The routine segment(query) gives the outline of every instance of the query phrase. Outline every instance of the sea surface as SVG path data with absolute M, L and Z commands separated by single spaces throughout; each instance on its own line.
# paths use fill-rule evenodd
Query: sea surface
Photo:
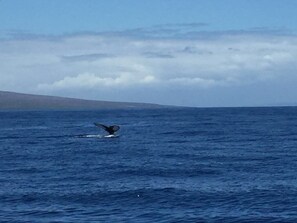
M 174 108 L 142 110 L 62 111 L 17 112 L 0 112 L 0 222 L 56 223 L 125 222 L 290 222 L 297 222 L 297 107 L 292 107 L 259 108 Z M 121 126 L 117 138 L 104 138 L 105 132 L 92 124 L 95 122 L 110 124 L 117 124 Z

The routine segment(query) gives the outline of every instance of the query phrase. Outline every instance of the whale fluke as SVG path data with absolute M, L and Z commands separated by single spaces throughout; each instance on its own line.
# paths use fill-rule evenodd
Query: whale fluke
M 98 123 L 94 123 L 94 125 L 103 129 L 109 133 L 109 135 L 113 135 L 114 133 L 120 129 L 121 128 L 117 125 L 108 126 Z

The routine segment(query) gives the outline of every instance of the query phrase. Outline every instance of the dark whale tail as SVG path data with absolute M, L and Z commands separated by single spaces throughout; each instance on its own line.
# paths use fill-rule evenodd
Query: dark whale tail
M 96 123 L 94 123 L 94 125 L 103 129 L 109 133 L 109 135 L 113 135 L 114 133 L 120 129 L 121 128 L 117 125 L 107 126 L 102 124 Z

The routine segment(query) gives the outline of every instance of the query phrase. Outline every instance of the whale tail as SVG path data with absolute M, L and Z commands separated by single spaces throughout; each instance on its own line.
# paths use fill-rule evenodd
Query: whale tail
M 94 125 L 103 129 L 109 133 L 109 135 L 113 135 L 114 133 L 120 129 L 121 128 L 117 125 L 108 126 L 98 123 L 94 123 Z

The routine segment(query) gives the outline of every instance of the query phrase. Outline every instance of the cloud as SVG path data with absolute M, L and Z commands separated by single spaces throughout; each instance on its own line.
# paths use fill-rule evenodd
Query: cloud
M 174 96 L 173 89 L 192 89 L 201 90 L 205 89 L 245 87 L 269 82 L 277 83 L 295 75 L 297 71 L 297 66 L 295 62 L 297 55 L 297 36 L 286 33 L 279 33 L 254 31 L 204 32 L 200 31 L 190 32 L 192 27 L 199 28 L 203 24 L 184 24 L 178 25 L 170 24 L 166 26 L 154 27 L 149 30 L 137 30 L 113 33 L 80 33 L 53 37 L 28 35 L 24 38 L 14 38 L 0 40 L 0 84 L 3 90 L 52 94 L 69 91 L 76 92 L 87 89 L 104 93 L 104 89 L 116 88 L 121 97 L 134 89 L 145 89 L 149 92 L 158 89 L 167 90 Z M 170 35 L 162 35 L 170 28 Z
M 144 56 L 148 58 L 174 58 L 174 56 L 172 54 L 164 52 L 163 53 L 161 52 L 144 52 L 143 55 Z
M 143 76 L 144 75 L 139 76 L 135 76 L 130 73 L 121 73 L 114 77 L 110 76 L 102 76 L 90 73 L 85 73 L 75 76 L 68 77 L 70 76 L 65 77 L 61 80 L 55 82 L 51 84 L 38 84 L 38 88 L 42 90 L 47 89 L 51 90 L 58 89 L 84 88 L 89 89 L 89 88 L 106 87 L 125 87 L 137 84 L 150 84 L 156 81 L 154 76 L 149 75 Z
M 113 57 L 113 55 L 101 53 L 94 53 L 92 54 L 75 55 L 67 56 L 65 56 L 65 55 L 61 57 L 65 62 L 70 62 L 87 61 L 95 61 L 104 58 L 109 58 Z
M 145 27 L 133 29 L 126 30 L 119 32 L 113 32 L 112 35 L 118 35 L 123 36 L 123 35 L 136 38 L 176 38 L 181 36 L 185 36 L 185 34 L 196 32 L 200 32 L 203 28 L 208 27 L 208 24 L 204 23 L 179 23 L 175 24 L 171 23 L 173 24 L 163 24 L 157 25 L 150 27 Z

